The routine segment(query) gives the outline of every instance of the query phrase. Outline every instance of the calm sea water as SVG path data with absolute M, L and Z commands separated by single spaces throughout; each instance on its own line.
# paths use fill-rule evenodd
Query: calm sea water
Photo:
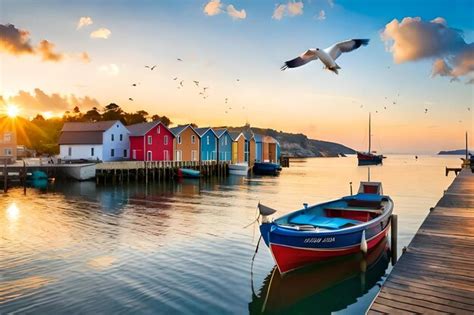
M 303 159 L 295 161 L 277 177 L 229 177 L 223 180 L 188 181 L 146 186 L 138 183 L 114 187 L 96 186 L 94 182 L 52 183 L 45 189 L 29 188 L 25 196 L 20 187 L 0 196 L 0 313 L 16 312 L 21 313 L 166 313 L 239 314 L 267 312 L 272 313 L 363 313 L 377 292 L 378 284 L 390 268 L 385 243 L 380 244 L 375 253 L 365 258 L 356 255 L 281 278 L 275 270 L 270 253 L 262 242 L 251 269 L 251 262 L 259 235 L 256 225 L 242 228 L 256 218 L 256 206 L 259 201 L 278 209 L 281 214 L 301 208 L 303 202 L 316 203 L 349 194 L 349 181 L 357 189 L 359 181 L 367 179 L 368 167 L 357 167 L 355 157 Z M 431 207 L 436 203 L 453 178 L 444 176 L 444 166 L 459 166 L 459 157 L 440 157 L 422 156 L 416 161 L 413 156 L 394 156 L 385 160 L 385 165 L 370 168 L 371 179 L 383 182 L 384 192 L 393 198 L 399 218 L 399 251 L 407 245 Z

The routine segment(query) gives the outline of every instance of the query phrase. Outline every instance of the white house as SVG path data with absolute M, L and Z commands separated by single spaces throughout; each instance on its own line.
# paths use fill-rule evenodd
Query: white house
M 76 160 L 81 159 L 107 161 L 127 160 L 129 157 L 129 149 L 130 145 L 129 138 L 129 130 L 118 120 L 116 121 L 104 121 L 92 123 L 82 122 L 65 122 L 59 139 L 60 153 L 59 157 L 62 159 Z

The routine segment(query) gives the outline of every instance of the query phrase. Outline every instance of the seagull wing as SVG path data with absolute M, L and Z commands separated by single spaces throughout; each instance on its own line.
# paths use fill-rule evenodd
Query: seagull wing
M 319 59 L 318 58 L 314 49 L 309 49 L 298 57 L 291 60 L 285 62 L 285 63 L 281 68 L 282 71 L 288 68 L 293 68 L 301 66 L 313 60 Z
M 369 41 L 369 39 L 350 39 L 352 40 L 347 40 L 333 45 L 323 50 L 330 55 L 333 60 L 335 60 L 343 53 L 351 52 L 352 51 L 358 48 L 363 45 L 364 46 L 368 45 Z

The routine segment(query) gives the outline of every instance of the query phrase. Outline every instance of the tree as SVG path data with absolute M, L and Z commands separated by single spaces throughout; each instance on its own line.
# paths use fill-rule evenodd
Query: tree
M 126 123 L 125 119 L 122 114 L 123 114 L 123 110 L 120 107 L 120 106 L 114 103 L 111 103 L 105 107 L 105 111 L 102 115 L 102 120 L 106 121 L 109 120 L 119 120 L 123 123 L 125 124 Z
M 167 116 L 160 116 L 156 114 L 151 117 L 152 122 L 157 120 L 161 121 L 161 123 L 168 127 L 172 122 Z
M 83 118 L 87 121 L 93 122 L 100 121 L 102 118 L 101 114 L 100 114 L 96 108 L 94 108 L 86 112 L 83 116 Z

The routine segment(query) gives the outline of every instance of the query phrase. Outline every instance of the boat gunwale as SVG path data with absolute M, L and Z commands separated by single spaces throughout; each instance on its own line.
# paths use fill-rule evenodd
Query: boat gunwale
M 290 215 L 296 212 L 306 210 L 305 208 L 291 212 L 273 220 L 269 223 L 277 228 L 274 229 L 270 228 L 270 233 L 285 234 L 291 236 L 308 236 L 317 234 L 322 236 L 329 235 L 333 235 L 348 234 L 352 232 L 356 232 L 364 229 L 377 222 L 382 221 L 388 216 L 392 214 L 394 205 L 393 200 L 388 196 L 383 195 L 384 198 L 386 198 L 387 206 L 384 210 L 382 214 L 369 221 L 363 223 L 358 225 L 332 230 L 317 231 L 316 229 L 311 231 L 307 230 L 298 230 L 286 227 L 275 222 L 275 221 Z M 345 197 L 312 206 L 311 208 L 315 207 L 322 206 L 332 203 L 343 200 Z

